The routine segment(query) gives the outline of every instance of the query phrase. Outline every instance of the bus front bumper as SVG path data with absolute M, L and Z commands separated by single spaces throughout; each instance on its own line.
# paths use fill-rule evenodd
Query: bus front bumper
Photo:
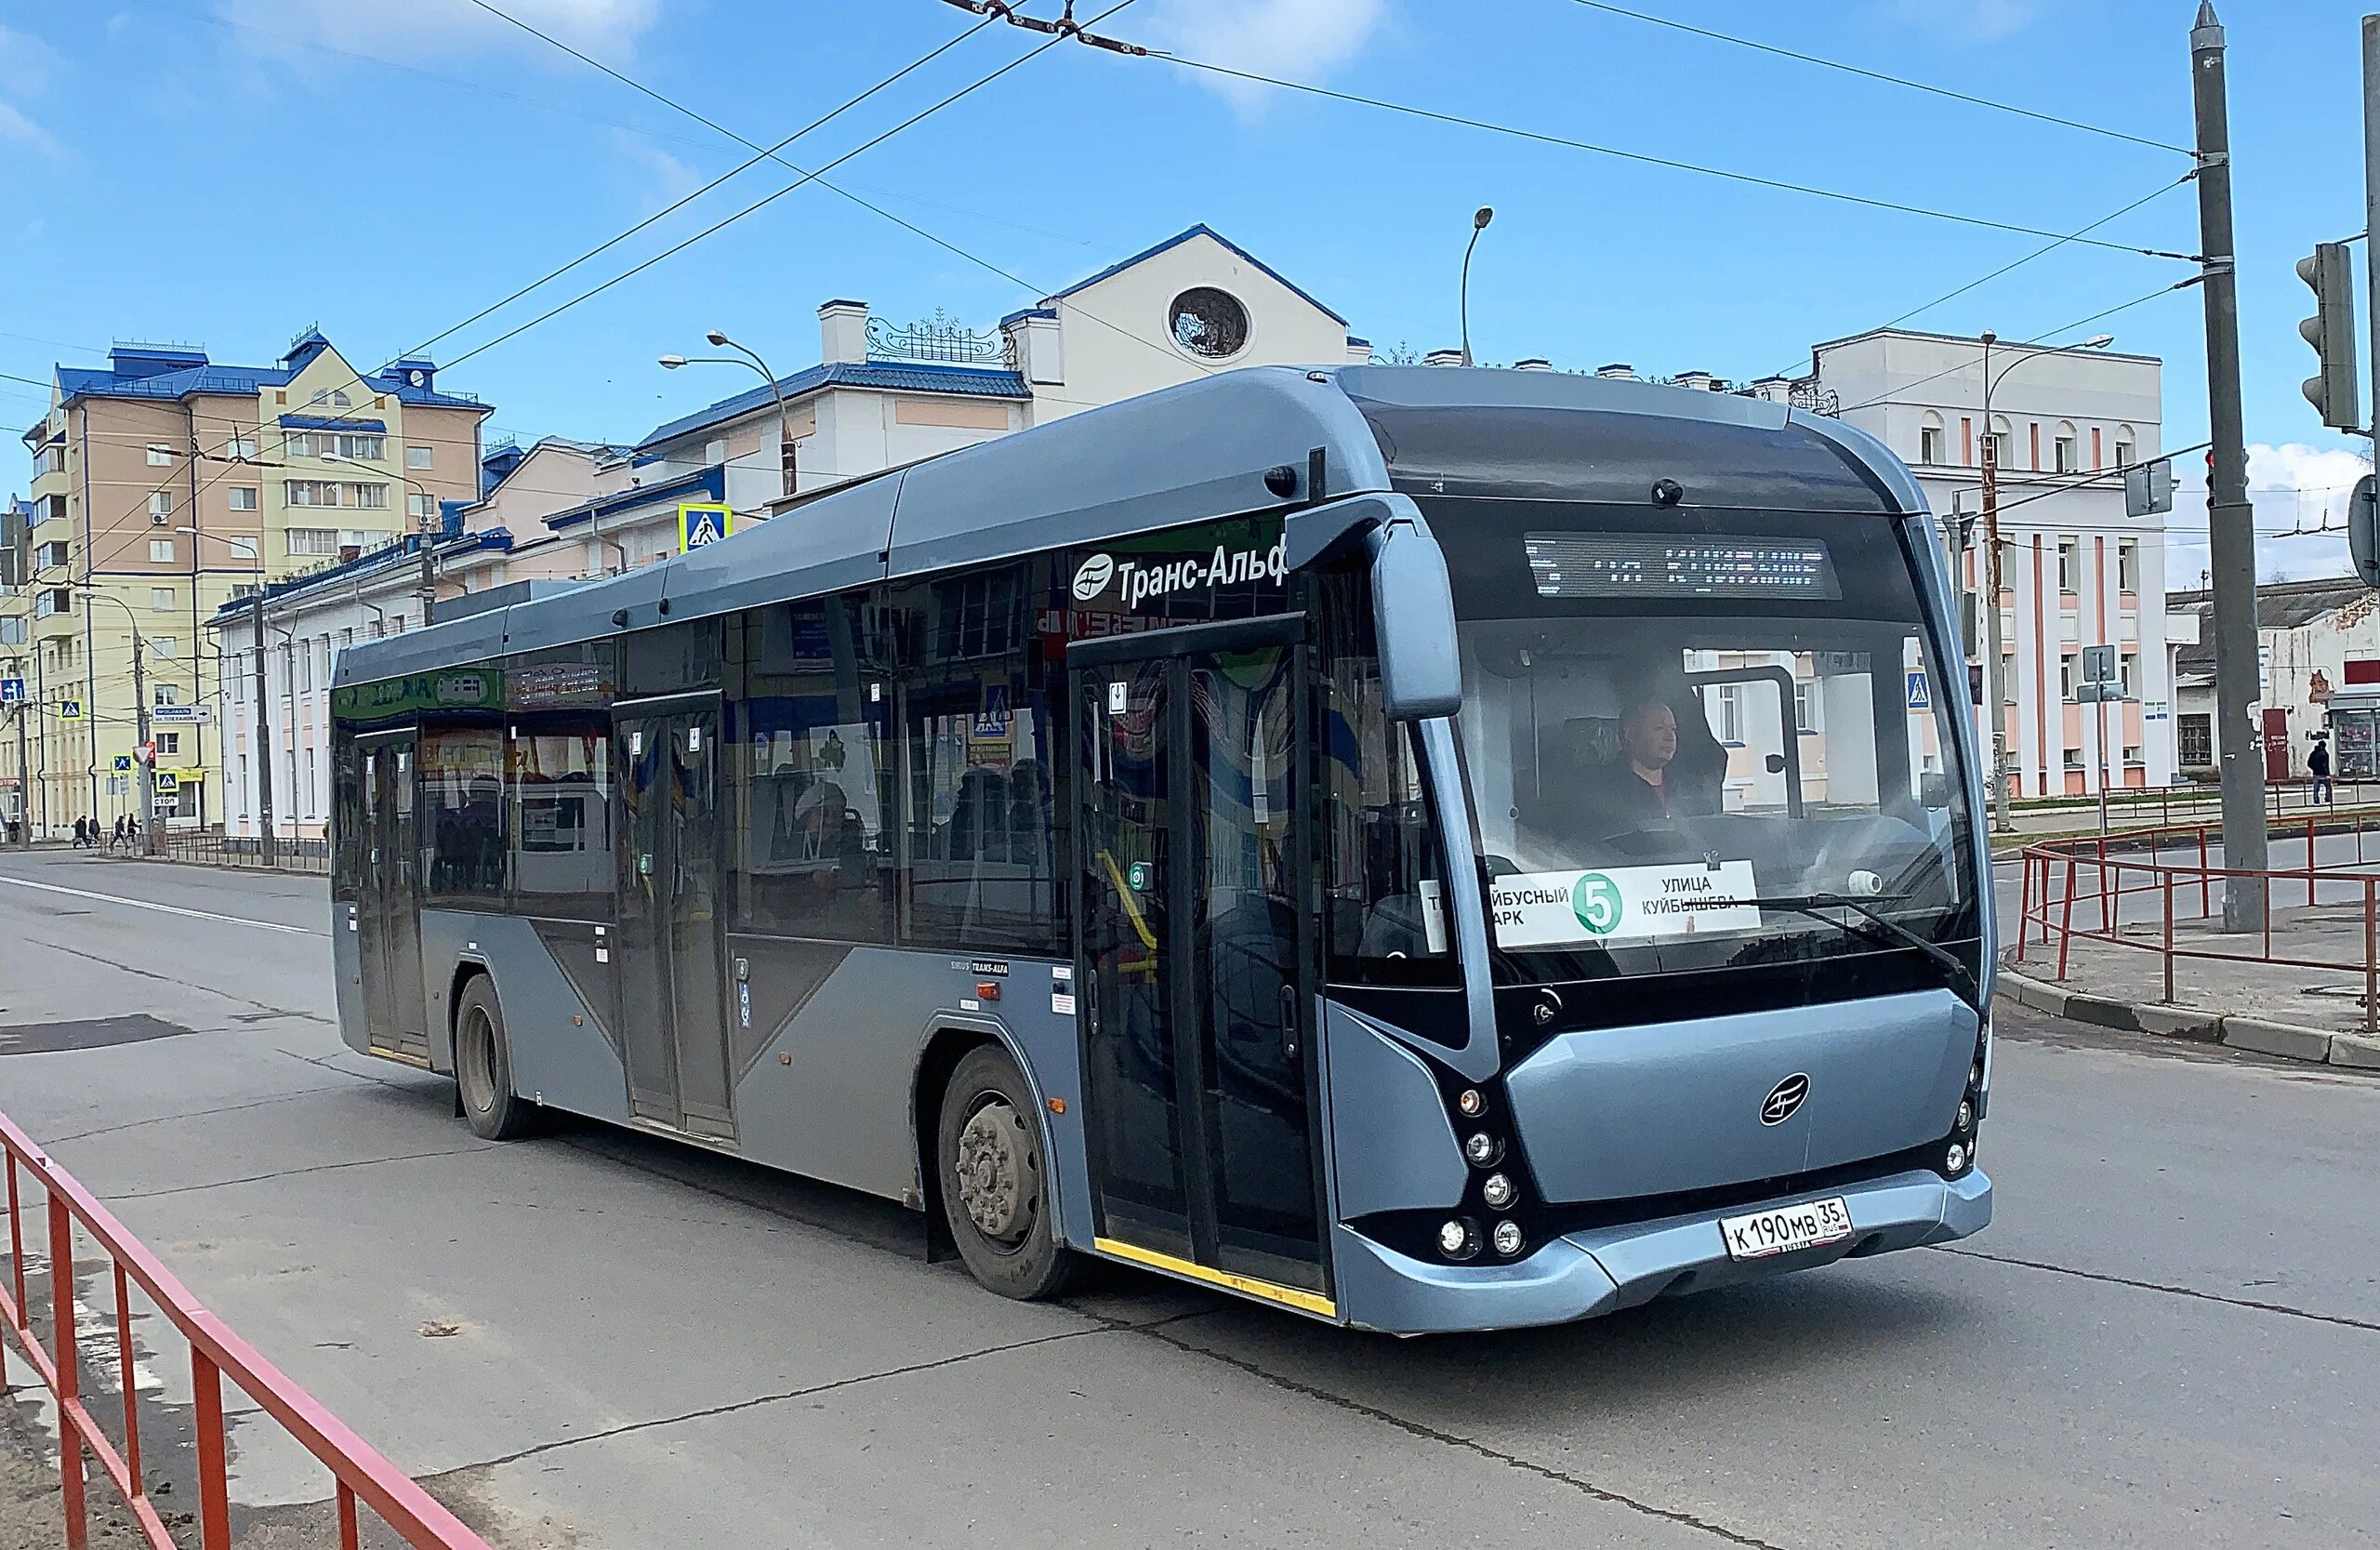
M 1673 1217 L 1565 1234 L 1510 1264 L 1434 1265 L 1399 1253 L 1342 1226 L 1337 1229 L 1335 1269 L 1341 1311 L 1354 1326 L 1407 1335 L 1548 1325 L 1590 1318 L 1668 1296 L 1769 1278 L 1781 1273 L 1964 1238 L 1987 1226 L 1991 1215 L 1991 1182 L 1979 1170 L 1953 1182 L 1919 1169 L 1841 1189 L 1786 1196 L 1721 1213 Z M 1838 1196 L 1849 1206 L 1855 1231 L 1841 1242 L 1769 1258 L 1738 1261 L 1728 1257 L 1717 1223 L 1720 1215 Z

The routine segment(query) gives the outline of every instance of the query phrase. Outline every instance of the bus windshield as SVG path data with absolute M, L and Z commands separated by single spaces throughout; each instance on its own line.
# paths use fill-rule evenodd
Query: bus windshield
M 1659 510 L 1519 501 L 1448 500 L 1431 510 L 1454 573 L 1464 687 L 1459 742 L 1489 882 L 1490 933 L 1502 979 L 1548 980 L 1718 967 L 1874 951 L 1890 941 L 1845 911 L 1783 908 L 1756 902 L 1845 895 L 1929 940 L 1974 934 L 1957 750 L 1937 709 L 1946 685 L 1934 659 L 1909 556 L 1891 523 L 1870 516 Z

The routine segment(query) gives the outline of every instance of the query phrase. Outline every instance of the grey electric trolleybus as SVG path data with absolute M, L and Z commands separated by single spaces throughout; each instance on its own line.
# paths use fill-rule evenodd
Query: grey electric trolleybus
M 1551 1324 L 1791 1269 L 1962 1238 L 1990 1217 L 1976 1146 L 1989 1083 L 1992 933 L 1977 769 L 1946 566 L 1908 470 L 1860 431 L 1756 399 L 1549 373 L 1351 367 L 1227 372 L 843 486 L 670 563 L 346 651 L 337 665 L 335 924 L 343 1038 L 357 1050 L 452 1075 L 472 1128 L 503 1138 L 551 1109 L 635 1127 L 903 1201 L 995 1292 L 1048 1296 L 1088 1257 L 1123 1260 L 1346 1324 L 1405 1332 Z

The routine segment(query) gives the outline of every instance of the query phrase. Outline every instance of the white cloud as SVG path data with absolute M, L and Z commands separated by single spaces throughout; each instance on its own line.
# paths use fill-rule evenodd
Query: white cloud
M 2040 9 L 2037 0 L 1893 0 L 1891 10 L 1907 23 L 1924 26 L 1963 43 L 1982 43 L 2004 39 L 2030 24 Z
M 1133 39 L 1221 65 L 1307 81 L 1319 81 L 1360 52 L 1379 27 L 1384 9 L 1383 0 L 1165 0 L 1165 5 L 1144 15 Z M 1275 88 L 1198 72 L 1199 78 L 1245 111 L 1251 109 Z
M 618 165 L 633 174 L 641 206 L 647 214 L 657 211 L 681 199 L 707 180 L 701 173 L 675 155 L 626 130 L 615 130 L 613 136 Z
M 2249 484 L 2256 531 L 2257 577 L 2260 581 L 2340 576 L 2349 573 L 2348 547 L 2342 532 L 2346 504 L 2354 484 L 2372 470 L 2371 462 L 2353 449 L 2315 447 L 2305 444 L 2253 444 L 2249 448 Z M 2169 515 L 2167 585 L 2175 590 L 2196 590 L 2208 565 L 2203 457 L 2194 454 L 2175 459 L 2175 510 Z M 2324 536 L 2315 532 L 2327 525 L 2334 531 Z
M 218 10 L 227 20 L 251 27 L 360 52 L 403 59 L 456 58 L 495 50 L 535 50 L 559 60 L 550 47 L 468 0 L 219 0 Z M 503 9 L 522 21 L 613 64 L 628 56 L 637 38 L 655 22 L 662 0 L 505 0 Z M 273 40 L 250 33 L 242 46 L 271 48 Z
M 56 52 L 38 37 L 0 25 L 0 143 L 24 147 L 46 157 L 64 158 L 67 151 L 52 133 L 34 121 L 18 103 L 44 90 L 57 75 L 60 61 Z

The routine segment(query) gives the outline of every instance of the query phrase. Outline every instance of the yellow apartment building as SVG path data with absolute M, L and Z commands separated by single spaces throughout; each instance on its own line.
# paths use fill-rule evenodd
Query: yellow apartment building
M 26 576 L 0 591 L 0 679 L 22 679 L 28 699 L 29 788 L 20 799 L 37 833 L 57 835 L 83 815 L 107 823 L 136 811 L 139 782 L 118 766 L 136 753 L 135 639 L 140 645 L 160 783 L 156 818 L 171 827 L 206 827 L 221 822 L 223 758 L 218 667 L 204 622 L 245 588 L 337 563 L 440 520 L 441 503 L 477 500 L 485 403 L 439 387 L 431 361 L 405 357 L 379 369 L 357 368 L 316 328 L 308 328 L 272 367 L 221 365 L 195 348 L 119 344 L 104 368 L 56 365 L 50 410 L 22 436 L 33 461 Z M 13 726 L 0 758 L 16 775 Z

